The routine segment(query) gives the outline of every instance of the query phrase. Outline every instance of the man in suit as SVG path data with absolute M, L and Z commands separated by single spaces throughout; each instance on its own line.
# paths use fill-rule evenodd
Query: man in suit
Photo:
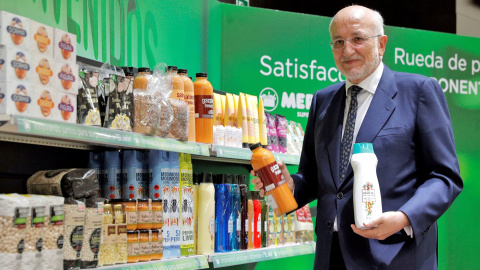
M 379 13 L 361 6 L 350 6 L 339 11 L 333 18 L 330 25 L 331 45 L 336 65 L 347 80 L 316 92 L 311 105 L 298 172 L 290 176 L 283 162 L 279 161 L 282 172 L 300 207 L 317 199 L 317 216 L 315 229 L 317 237 L 315 264 L 315 269 L 437 269 L 437 228 L 436 221 L 448 208 L 463 188 L 454 143 L 451 121 L 445 98 L 441 88 L 435 80 L 420 75 L 394 72 L 381 62 L 388 41 L 383 29 L 383 19 Z M 353 142 L 371 142 L 378 160 L 377 173 L 382 197 L 383 215 L 365 225 L 369 229 L 361 230 L 354 225 L 353 194 L 353 173 L 350 161 Z M 251 180 L 258 191 L 264 186 L 258 177 Z

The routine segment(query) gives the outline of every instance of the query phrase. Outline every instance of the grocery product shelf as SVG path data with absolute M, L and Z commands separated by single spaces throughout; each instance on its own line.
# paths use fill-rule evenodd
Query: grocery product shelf
M 209 255 L 209 262 L 212 262 L 215 268 L 222 267 L 265 261 L 284 258 L 303 255 L 311 254 L 315 253 L 315 243 L 313 243 L 288 245 L 282 246 L 269 247 L 244 251 L 240 251 L 224 253 L 216 253 L 212 255 Z
M 225 146 L 214 145 L 192 142 L 182 142 L 177 140 L 166 138 L 162 138 L 130 132 L 109 129 L 98 127 L 74 124 L 52 121 L 29 117 L 0 114 L 0 140 L 4 141 L 67 148 L 87 150 L 93 150 L 99 147 L 105 147 L 139 149 L 155 149 L 192 154 L 194 159 L 198 159 L 222 162 L 246 164 L 250 163 L 252 152 L 248 149 L 236 148 Z M 292 155 L 274 153 L 275 159 L 282 160 L 289 165 L 299 165 L 300 156 Z
M 207 256 L 198 255 L 194 256 L 177 258 L 164 259 L 157 261 L 144 262 L 116 265 L 95 268 L 98 269 L 103 269 L 126 270 L 161 270 L 174 269 L 178 270 L 187 269 L 205 269 L 210 267 L 207 260 Z

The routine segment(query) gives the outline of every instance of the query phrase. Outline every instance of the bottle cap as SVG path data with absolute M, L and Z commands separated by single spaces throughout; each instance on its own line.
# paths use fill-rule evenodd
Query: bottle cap
M 196 77 L 207 77 L 207 73 L 196 73 Z
M 143 229 L 139 230 L 137 230 L 141 233 L 149 233 L 149 230 Z
M 151 229 L 152 233 L 159 233 L 159 230 L 157 229 L 152 229 L 152 231 Z
M 125 74 L 126 77 L 130 76 L 133 77 L 134 76 L 134 72 L 132 72 L 126 71 Z
M 197 180 L 201 180 L 202 183 L 213 183 L 212 174 L 209 172 L 204 172 L 198 177 L 200 177 L 202 178 Z
M 199 174 L 195 173 L 192 174 L 192 179 L 193 185 L 198 185 L 199 183 Z
M 244 175 L 238 175 L 238 179 L 239 185 L 247 185 L 246 176 Z
M 374 154 L 373 144 L 371 143 L 355 143 L 353 147 L 353 150 L 352 154 L 366 153 L 370 153 Z
M 125 75 L 127 72 L 132 72 L 133 73 L 134 72 L 134 68 L 133 67 L 129 67 L 125 66 L 126 67 L 122 67 L 120 68 L 124 71 Z
M 178 73 L 183 73 L 187 74 L 187 72 L 188 74 L 187 69 L 178 69 Z
M 259 200 L 260 198 L 259 191 L 249 191 L 249 195 L 251 200 Z
M 168 66 L 168 71 L 172 70 L 175 71 L 177 70 L 177 66 Z
M 123 200 L 121 199 L 110 199 L 110 203 L 113 204 L 117 204 L 123 202 Z
M 217 178 L 218 184 L 231 184 L 232 180 L 231 179 L 231 175 L 227 174 L 220 174 L 216 176 L 218 177 Z
M 138 72 L 150 72 L 150 68 L 146 67 L 140 67 L 142 68 L 138 68 Z
M 232 184 L 236 185 L 240 184 L 239 183 L 238 175 L 234 174 L 232 175 L 231 176 L 232 180 Z
M 250 150 L 252 150 L 252 151 L 257 148 L 262 146 L 260 142 L 259 142 L 255 144 L 254 143 L 251 147 L 250 145 Z

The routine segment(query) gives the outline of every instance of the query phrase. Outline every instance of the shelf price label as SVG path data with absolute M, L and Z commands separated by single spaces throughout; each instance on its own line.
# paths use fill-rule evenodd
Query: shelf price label
M 193 257 L 190 257 L 161 260 L 162 261 L 151 261 L 150 263 L 134 264 L 130 264 L 122 266 L 105 267 L 105 269 L 126 270 L 171 270 L 176 269 L 174 270 L 200 269 L 204 269 L 209 268 L 208 261 L 206 256 L 197 256 Z
M 279 247 L 263 248 L 254 250 L 216 254 L 211 255 L 210 258 L 213 263 L 215 268 L 220 267 L 230 266 L 250 263 L 264 261 L 289 257 L 314 253 L 312 244 L 306 244 L 304 245 L 296 245 Z
M 243 148 L 237 148 L 225 146 L 217 145 L 213 145 L 213 148 L 216 153 L 217 157 L 226 158 L 249 160 L 251 159 L 252 154 L 251 150 Z
M 276 160 L 282 160 L 285 164 L 290 165 L 298 165 L 300 161 L 300 156 L 296 155 L 292 155 L 279 153 L 273 153 L 274 156 Z

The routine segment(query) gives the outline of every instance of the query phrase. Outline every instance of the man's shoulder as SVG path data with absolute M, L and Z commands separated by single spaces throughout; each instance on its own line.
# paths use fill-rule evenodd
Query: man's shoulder
M 345 82 L 339 82 L 316 91 L 315 94 L 318 97 L 323 97 L 332 96 L 336 94 L 339 90 L 344 89 Z
M 391 70 L 386 67 L 386 73 L 390 72 L 395 79 L 395 82 L 398 84 L 406 83 L 421 84 L 428 80 L 432 79 L 428 77 L 420 74 L 406 72 L 394 71 Z

